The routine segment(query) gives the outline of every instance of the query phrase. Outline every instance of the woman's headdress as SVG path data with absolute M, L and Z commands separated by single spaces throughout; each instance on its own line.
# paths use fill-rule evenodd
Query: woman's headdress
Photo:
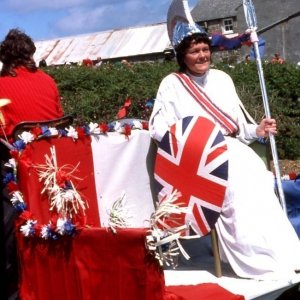
M 184 38 L 195 33 L 200 33 L 207 34 L 204 28 L 200 26 L 194 22 L 189 9 L 188 0 L 173 0 L 169 8 L 167 16 L 167 26 L 169 38 L 174 48 L 179 45 Z

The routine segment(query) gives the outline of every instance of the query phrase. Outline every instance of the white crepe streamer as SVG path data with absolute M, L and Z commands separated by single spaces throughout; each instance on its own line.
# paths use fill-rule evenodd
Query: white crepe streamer
M 190 213 L 190 208 L 181 206 L 181 203 L 175 203 L 181 195 L 180 193 L 175 190 L 172 194 L 162 200 L 159 204 L 155 212 L 151 216 L 150 221 L 150 229 L 146 237 L 146 246 L 159 262 L 162 267 L 165 264 L 176 269 L 178 256 L 180 253 L 187 259 L 191 258 L 189 256 L 180 243 L 180 239 L 185 238 L 191 238 L 189 237 L 183 237 L 182 234 L 186 232 L 188 225 L 186 224 L 182 225 L 177 222 L 178 215 Z M 174 227 L 168 224 L 176 225 Z
M 40 181 L 43 181 L 44 187 L 41 193 L 47 192 L 50 203 L 50 211 L 54 210 L 60 215 L 65 218 L 66 217 L 72 218 L 73 214 L 78 214 L 81 210 L 84 214 L 86 209 L 87 203 L 83 200 L 81 196 L 77 191 L 71 179 L 71 178 L 79 180 L 80 178 L 74 176 L 73 174 L 77 168 L 79 164 L 75 167 L 69 165 L 65 165 L 61 167 L 58 167 L 57 162 L 55 147 L 53 146 L 50 148 L 51 156 L 45 155 L 46 161 L 46 165 L 38 165 L 36 166 L 39 176 Z M 58 174 L 63 174 L 68 180 L 69 188 L 63 188 L 59 183 L 57 178 Z
M 133 217 L 130 213 L 128 205 L 126 208 L 125 203 L 126 205 L 125 197 L 125 193 L 123 193 L 121 197 L 116 200 L 113 204 L 111 209 L 108 212 L 109 215 L 108 226 L 114 232 L 112 233 L 117 233 L 117 228 L 126 228 L 130 226 L 130 224 L 129 220 Z

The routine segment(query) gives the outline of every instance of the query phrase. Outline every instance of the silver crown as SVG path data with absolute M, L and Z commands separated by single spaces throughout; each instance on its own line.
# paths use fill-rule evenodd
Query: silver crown
M 200 26 L 194 22 L 192 17 L 190 11 L 187 0 L 173 0 L 169 8 L 167 18 L 167 26 L 168 30 L 169 38 L 174 48 L 179 45 L 184 38 L 191 35 L 195 33 L 200 33 L 207 34 L 203 27 Z

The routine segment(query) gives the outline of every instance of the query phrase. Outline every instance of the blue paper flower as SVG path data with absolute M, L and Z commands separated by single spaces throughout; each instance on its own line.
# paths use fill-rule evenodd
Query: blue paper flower
M 52 135 L 51 131 L 50 131 L 48 126 L 42 126 L 41 128 L 42 132 L 42 136 L 48 137 Z
M 72 224 L 70 220 L 67 220 L 64 225 L 65 234 L 71 236 L 73 236 L 75 234 L 76 230 L 76 228 L 74 224 Z
M 21 139 L 17 140 L 17 141 L 13 143 L 13 147 L 17 149 L 19 151 L 25 149 L 26 144 L 25 143 L 22 139 Z
M 3 181 L 4 185 L 8 185 L 7 184 L 12 181 L 16 181 L 16 178 L 14 174 L 10 172 L 8 174 L 7 172 L 4 176 Z

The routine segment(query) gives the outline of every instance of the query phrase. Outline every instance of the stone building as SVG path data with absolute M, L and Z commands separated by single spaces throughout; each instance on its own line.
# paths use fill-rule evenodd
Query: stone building
M 285 60 L 295 63 L 300 61 L 300 0 L 253 0 L 257 19 L 258 27 L 257 32 L 265 41 L 265 54 L 264 59 L 270 60 L 274 53 L 280 53 Z M 192 10 L 192 15 L 195 21 L 206 28 L 210 34 L 216 31 L 230 36 L 244 32 L 247 28 L 244 15 L 242 0 L 200 0 Z M 239 51 L 235 50 L 230 53 L 227 52 L 219 53 L 219 57 L 224 60 L 231 60 L 240 59 L 250 51 L 246 47 L 242 47 Z

